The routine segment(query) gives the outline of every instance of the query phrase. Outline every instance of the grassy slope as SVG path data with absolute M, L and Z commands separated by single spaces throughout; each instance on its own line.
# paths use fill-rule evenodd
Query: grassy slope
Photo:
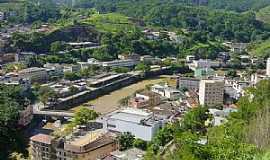
M 264 57 L 265 58 L 270 56 L 270 40 L 268 40 L 266 41 L 252 45 L 249 50 L 249 52 L 253 55 L 260 57 Z
M 107 14 L 95 14 L 85 21 L 83 22 L 85 23 L 93 25 L 100 31 L 105 32 L 117 32 L 122 30 L 127 31 L 134 30 L 136 27 L 136 25 L 132 22 L 129 20 L 129 18 L 120 14 L 114 13 L 109 13 Z
M 266 23 L 270 24 L 270 6 L 268 6 L 258 11 L 256 15 L 258 20 L 260 20 Z

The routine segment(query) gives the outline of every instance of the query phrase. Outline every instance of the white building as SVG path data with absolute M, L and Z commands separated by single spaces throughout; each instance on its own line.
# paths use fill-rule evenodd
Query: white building
M 63 72 L 64 67 L 62 65 L 55 63 L 48 63 L 44 64 L 45 69 L 46 68 L 48 75 L 50 78 L 57 77 L 62 77 L 64 74 L 64 70 Z
M 187 77 L 179 77 L 179 88 L 185 88 L 192 91 L 198 91 L 199 89 L 200 79 Z
M 164 90 L 164 96 L 169 99 L 172 100 L 176 100 L 180 98 L 181 94 L 182 93 L 178 90 L 170 87 L 166 87 Z
M 266 75 L 270 77 L 270 56 L 267 60 L 267 66 L 266 71 Z
M 261 81 L 262 80 L 266 79 L 270 79 L 270 76 L 269 76 L 262 74 L 264 75 L 261 74 L 255 73 L 251 75 L 251 79 L 250 80 L 253 85 L 254 85 Z
M 195 60 L 195 56 L 193 55 L 187 55 L 186 58 L 186 62 L 189 63 L 193 62 Z
M 224 92 L 224 81 L 220 80 L 201 80 L 199 90 L 199 101 L 201 105 L 214 106 L 218 105 L 222 105 L 223 104 Z
M 227 42 L 222 44 L 230 48 L 230 51 L 236 53 L 240 53 L 244 51 L 246 51 L 246 49 L 248 45 L 248 43 L 239 43 Z
M 132 67 L 136 66 L 139 62 L 139 61 L 131 59 L 127 59 L 125 60 L 117 60 L 105 62 L 102 62 L 102 66 L 105 67 Z
M 160 95 L 161 96 L 165 96 L 164 89 L 166 88 L 164 86 L 157 84 L 156 84 L 151 87 L 151 91 Z
M 80 71 L 81 67 L 80 69 L 80 65 L 76 65 L 70 64 L 72 65 L 65 65 L 63 69 L 64 72 L 76 72 Z
M 3 21 L 5 18 L 5 13 L 4 12 L 0 12 L 0 21 Z
M 189 68 L 192 70 L 194 70 L 200 68 L 205 68 L 218 67 L 220 66 L 220 62 L 218 61 L 213 61 L 209 59 L 201 59 L 199 60 L 193 60 L 193 62 L 189 64 Z
M 153 113 L 138 109 L 132 108 L 125 108 L 127 109 L 118 110 L 107 115 L 106 115 L 99 120 L 102 121 L 103 125 L 107 130 L 112 131 L 123 133 L 125 132 L 129 132 L 137 138 L 139 138 L 146 141 L 151 141 L 154 136 L 157 132 L 162 126 L 164 121 L 162 120 L 158 120 L 158 119 L 154 117 Z
M 140 61 L 141 61 L 148 64 L 157 64 L 161 63 L 161 59 L 156 57 L 154 57 L 150 55 L 144 55 L 146 56 L 142 56 L 140 57 Z
M 174 88 L 170 87 L 166 85 L 163 86 L 161 85 L 156 84 L 151 87 L 151 91 L 160 95 L 161 96 L 168 98 L 170 100 L 176 100 L 180 98 L 181 94 L 182 93 L 178 90 Z
M 47 72 L 45 68 L 31 67 L 33 68 L 22 69 L 24 70 L 19 71 L 19 76 L 20 78 L 29 80 L 31 83 L 36 82 L 44 82 L 48 80 L 48 76 Z

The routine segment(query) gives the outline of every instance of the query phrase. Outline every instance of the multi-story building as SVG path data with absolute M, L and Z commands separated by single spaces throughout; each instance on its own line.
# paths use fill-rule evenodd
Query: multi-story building
M 153 113 L 138 109 L 132 108 L 126 108 L 124 109 L 118 110 L 102 117 L 101 121 L 103 122 L 103 126 L 110 131 L 123 133 L 125 132 L 129 132 L 137 138 L 139 138 L 146 141 L 151 141 L 158 130 L 162 127 L 164 120 L 154 117 Z
M 201 80 L 199 90 L 199 101 L 201 105 L 212 106 L 221 105 L 223 104 L 224 92 L 224 81 L 220 80 Z
M 174 88 L 167 86 L 169 85 L 164 85 L 164 86 L 156 84 L 157 85 L 153 85 L 151 88 L 151 91 L 160 95 L 161 96 L 168 98 L 170 100 L 176 100 L 180 98 L 181 96 L 181 92 L 178 90 Z
M 52 143 L 53 138 L 51 136 L 44 134 L 38 134 L 30 138 L 30 147 L 31 145 L 30 152 L 30 159 L 33 160 L 51 160 L 56 159 L 55 152 L 53 148 Z
M 104 133 L 104 130 L 100 129 L 98 129 L 98 130 L 86 132 L 85 133 L 80 131 L 74 134 L 74 133 L 69 137 L 68 137 L 63 141 L 60 140 L 58 143 L 58 147 L 56 147 L 56 160 L 95 160 L 104 158 L 110 154 L 112 152 L 118 149 L 118 145 L 115 138 L 112 138 L 110 134 L 108 133 Z
M 72 64 L 73 65 L 65 65 L 63 71 L 66 72 L 76 72 L 80 71 L 81 67 L 80 69 L 80 65 L 76 65 Z
M 22 69 L 24 70 L 19 71 L 19 76 L 20 78 L 29 80 L 31 83 L 36 82 L 46 82 L 48 80 L 48 76 L 47 72 L 45 68 L 31 67 L 33 68 Z
M 115 137 L 111 134 L 106 132 L 102 129 L 98 129 L 93 131 L 89 130 L 87 131 L 83 129 L 77 129 L 71 134 L 65 137 L 58 138 L 43 134 L 39 134 L 31 137 L 30 148 L 30 155 L 31 159 L 36 160 L 91 160 L 102 159 L 109 155 L 112 152 L 118 149 L 118 145 Z
M 132 67 L 136 66 L 139 62 L 139 60 L 130 59 L 126 59 L 124 60 L 117 60 L 105 62 L 102 62 L 102 66 L 105 67 Z
M 3 64 L 10 63 L 15 61 L 15 53 L 9 53 L 5 54 L 1 54 L 0 57 L 0 63 Z
M 64 76 L 64 69 L 63 71 L 64 67 L 62 65 L 58 64 L 55 64 L 47 63 L 45 64 L 44 65 L 45 69 L 46 68 L 49 78 L 55 78 Z
M 230 49 L 231 52 L 237 53 L 240 53 L 246 51 L 248 44 L 249 43 L 239 43 L 227 42 L 222 44 L 226 46 Z
M 193 91 L 198 91 L 199 89 L 200 79 L 188 77 L 179 77 L 179 88 L 180 88 L 184 89 L 183 88 Z
M 121 60 L 127 60 L 129 59 L 138 60 L 136 61 L 140 60 L 140 55 L 136 54 L 121 54 L 117 56 L 119 57 L 118 58 Z
M 198 68 L 196 69 L 195 69 L 194 73 L 194 77 L 201 79 L 207 79 L 214 76 L 215 74 L 215 73 L 214 69 L 210 68 Z
M 266 75 L 270 77 L 270 56 L 267 60 L 266 74 Z
M 170 100 L 176 100 L 180 98 L 181 96 L 181 92 L 178 90 L 174 88 L 170 87 L 166 87 L 164 90 L 164 96 Z
M 28 59 L 35 56 L 36 54 L 33 52 L 19 52 L 21 53 L 17 53 L 15 56 L 15 61 L 18 62 L 24 62 L 28 60 L 26 59 Z
M 147 64 L 160 64 L 161 63 L 161 59 L 156 57 L 154 57 L 150 55 L 145 55 L 140 57 L 140 61 L 141 61 Z

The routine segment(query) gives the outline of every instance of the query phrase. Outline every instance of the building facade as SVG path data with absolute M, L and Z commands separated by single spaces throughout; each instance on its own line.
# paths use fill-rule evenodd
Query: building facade
M 102 159 L 109 155 L 112 152 L 118 150 L 118 144 L 115 138 L 110 135 L 109 133 L 105 133 L 104 130 L 100 129 L 93 131 L 83 131 L 79 129 L 75 131 L 69 135 L 65 137 L 57 138 L 47 135 L 43 134 L 39 134 L 31 137 L 30 142 L 30 159 L 35 160 L 93 160 Z
M 201 80 L 199 90 L 199 99 L 200 105 L 213 106 L 221 105 L 223 104 L 224 94 L 224 81 L 220 80 Z
M 198 91 L 199 89 L 200 79 L 187 77 L 179 77 L 179 88 L 180 88 L 184 89 L 183 88 L 193 91 Z
M 266 74 L 266 75 L 270 77 L 270 56 L 267 60 Z
M 24 70 L 19 71 L 19 76 L 20 78 L 29 80 L 31 83 L 36 82 L 46 82 L 48 80 L 48 76 L 47 72 L 45 68 L 31 67 L 33 68 L 22 69 Z
M 154 118 L 154 117 L 153 113 L 138 109 L 132 108 L 125 108 L 127 109 L 118 110 L 107 115 L 102 118 L 103 125 L 107 130 L 120 133 L 129 132 L 137 138 L 139 138 L 146 141 L 151 141 L 154 136 L 157 132 L 162 126 L 162 121 Z

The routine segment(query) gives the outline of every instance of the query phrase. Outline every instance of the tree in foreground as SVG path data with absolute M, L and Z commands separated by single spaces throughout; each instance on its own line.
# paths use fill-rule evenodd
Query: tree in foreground
M 134 135 L 133 135 L 129 132 L 125 132 L 119 136 L 118 139 L 120 145 L 120 149 L 121 151 L 126 150 L 132 147 L 135 139 Z
M 88 109 L 84 107 L 82 108 L 81 108 L 77 111 L 76 112 L 74 118 L 74 120 L 75 124 L 80 125 L 86 124 L 90 121 L 96 119 L 99 115 L 98 113 L 93 110 Z

